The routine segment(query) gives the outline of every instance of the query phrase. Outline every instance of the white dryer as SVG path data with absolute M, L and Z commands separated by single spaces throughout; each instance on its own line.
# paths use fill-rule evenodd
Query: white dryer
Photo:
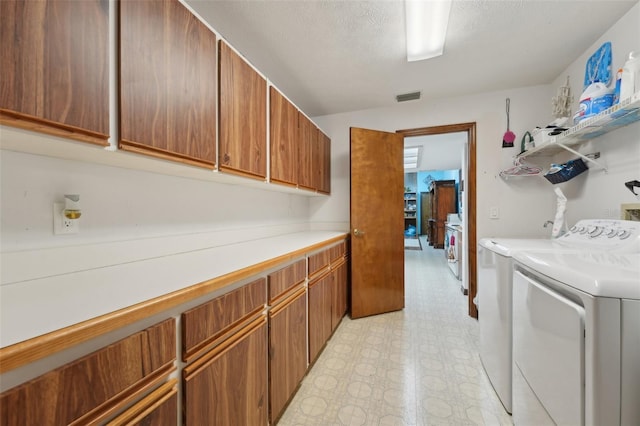
M 640 300 L 640 223 L 614 220 L 588 220 L 580 222 L 563 238 L 579 249 L 564 248 L 554 251 L 522 251 L 514 254 L 513 299 L 513 419 L 516 425 L 640 425 Z
M 480 348 L 479 352 L 481 361 L 487 375 L 502 404 L 508 413 L 512 413 L 512 303 L 513 255 L 517 252 L 524 250 L 553 250 L 561 247 L 556 240 L 546 239 L 527 239 L 483 238 L 478 242 L 478 289 L 477 302 L 479 314 Z

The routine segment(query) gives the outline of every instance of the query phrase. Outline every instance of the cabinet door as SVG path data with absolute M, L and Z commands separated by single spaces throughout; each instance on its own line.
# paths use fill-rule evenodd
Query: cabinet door
M 335 332 L 335 330 L 345 314 L 347 309 L 347 263 L 344 262 L 332 271 L 332 291 L 331 322 L 331 330 Z
M 303 289 L 292 301 L 283 304 L 281 308 L 274 309 L 274 313 L 270 314 L 269 331 L 269 371 L 270 418 L 272 425 L 277 419 L 305 374 L 307 366 L 307 350 L 306 329 L 307 319 L 306 310 L 307 302 L 306 293 Z
M 138 152 L 213 169 L 215 162 L 216 68 L 216 43 L 215 34 L 177 0 L 122 0 L 120 7 L 120 147 L 125 150 Z
M 108 72 L 108 2 L 103 0 L 68 1 L 62 0 L 27 1 L 23 0 L 1 0 L 0 13 L 2 20 L 0 27 L 0 44 L 2 48 L 0 55 L 0 113 L 1 123 L 64 136 L 106 146 L 109 133 Z
M 332 274 L 327 274 L 309 285 L 308 294 L 308 302 L 309 306 L 308 310 L 309 320 L 309 361 L 313 362 L 328 339 L 331 334 L 331 316 L 332 294 L 331 288 Z
M 220 149 L 219 168 L 223 170 L 249 177 L 266 179 L 266 166 L 267 162 L 266 153 L 266 100 L 267 92 L 266 80 L 224 42 L 220 40 L 219 47 L 219 84 L 220 96 L 219 100 L 220 134 L 219 145 Z
M 299 153 L 298 146 L 298 111 L 295 106 L 291 103 L 277 90 L 273 87 L 270 87 L 270 177 L 271 181 L 293 185 L 297 185 L 298 181 L 298 157 Z
M 0 397 L 0 425 L 32 425 L 36 426 L 71 424 L 98 424 L 108 416 L 130 403 L 141 394 L 164 380 L 175 368 L 174 364 L 176 351 L 175 319 L 168 319 L 156 325 L 121 340 L 82 358 L 45 374 L 31 381 L 2 393 Z
M 267 327 L 266 318 L 262 318 L 258 326 L 251 326 L 245 331 L 237 333 L 228 343 L 222 345 L 198 361 L 184 368 L 184 401 L 183 405 L 185 424 L 197 426 L 204 425 L 230 425 L 263 426 L 267 424 Z
M 317 156 L 313 160 L 315 166 L 317 171 L 316 173 L 317 187 L 318 191 L 322 193 L 329 194 L 331 189 L 330 178 L 330 147 L 331 143 L 330 138 L 318 129 L 317 134 L 317 139 L 316 143 L 317 147 Z
M 299 158 L 298 181 L 299 186 L 302 188 L 315 190 L 315 181 L 313 175 L 313 148 L 318 135 L 312 122 L 305 116 L 301 113 L 299 113 L 299 135 L 298 140 Z

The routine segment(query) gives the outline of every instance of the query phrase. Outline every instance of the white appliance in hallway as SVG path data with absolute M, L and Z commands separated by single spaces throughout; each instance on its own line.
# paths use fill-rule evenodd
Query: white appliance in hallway
M 484 238 L 479 241 L 478 248 L 478 299 L 480 342 L 480 359 L 490 381 L 507 412 L 512 413 L 512 302 L 513 256 L 516 252 L 524 250 L 552 250 L 560 246 L 556 240 L 548 239 L 526 239 Z
M 449 268 L 458 280 L 462 280 L 462 223 L 457 213 L 447 215 L 447 220 L 445 223 L 445 231 L 444 252 Z
M 620 220 L 582 220 L 560 239 L 567 246 L 553 251 L 521 251 L 514 254 L 513 297 L 513 419 L 516 425 L 640 425 L 640 294 L 640 223 Z

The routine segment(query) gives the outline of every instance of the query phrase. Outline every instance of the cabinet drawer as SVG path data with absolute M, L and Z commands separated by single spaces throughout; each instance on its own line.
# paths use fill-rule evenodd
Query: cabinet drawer
M 262 311 L 266 305 L 266 278 L 260 278 L 248 284 L 185 312 L 182 315 L 183 349 L 183 361 L 189 361 L 211 347 L 225 334 L 240 326 Z
M 347 250 L 346 249 L 346 240 L 335 245 L 329 249 L 330 253 L 330 262 L 333 263 L 338 261 L 343 257 L 345 256 Z
M 309 256 L 308 257 L 308 273 L 309 277 L 311 277 L 320 271 L 320 270 L 329 266 L 331 253 L 330 250 L 332 249 L 326 249 L 322 251 Z
M 301 259 L 293 264 L 272 273 L 268 275 L 269 301 L 270 305 L 276 299 L 283 295 L 286 291 L 298 284 L 304 282 L 306 275 L 305 267 L 306 263 L 305 259 Z
M 149 389 L 164 379 L 173 370 L 176 350 L 175 341 L 175 319 L 170 319 L 128 337 L 75 361 L 45 374 L 31 381 L 3 393 L 0 397 L 0 425 L 35 425 L 86 424 L 99 422 L 131 402 L 144 391 Z

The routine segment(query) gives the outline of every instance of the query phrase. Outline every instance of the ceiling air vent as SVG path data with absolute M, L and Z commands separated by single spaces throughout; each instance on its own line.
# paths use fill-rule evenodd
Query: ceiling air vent
M 417 91 L 419 92 L 414 92 L 403 94 L 397 95 L 396 98 L 397 102 L 403 102 L 413 100 L 420 99 L 421 95 L 421 92 Z

